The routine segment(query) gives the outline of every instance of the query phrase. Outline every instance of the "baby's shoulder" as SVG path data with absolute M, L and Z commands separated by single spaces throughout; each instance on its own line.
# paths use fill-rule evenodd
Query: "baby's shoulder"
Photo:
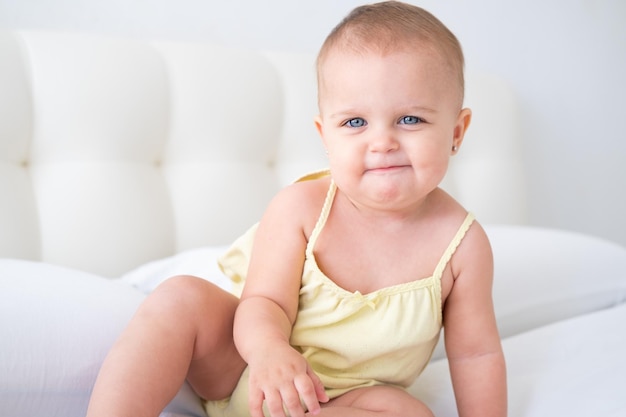
M 491 268 L 493 263 L 493 255 L 491 245 L 488 236 L 480 223 L 472 213 L 465 213 L 465 219 L 461 224 L 459 217 L 456 222 L 462 225 L 457 232 L 460 236 L 459 245 L 451 262 L 457 267 L 452 269 L 458 270 L 468 266 L 472 269 L 476 269 L 476 265 Z
M 330 185 L 330 177 L 320 177 L 296 182 L 289 185 L 280 190 L 273 199 L 268 208 L 271 212 L 276 212 L 294 219 L 296 218 L 306 220 L 312 217 L 316 218 L 324 204 Z
M 462 253 L 469 253 L 468 259 L 480 253 L 489 255 L 490 249 L 489 240 L 485 231 L 474 215 L 455 199 L 443 190 L 440 189 L 435 193 L 436 203 L 432 205 L 435 207 L 433 215 L 442 226 L 440 230 L 447 236 L 454 236 L 460 232 L 462 235 L 462 244 L 459 250 Z
M 283 188 L 279 193 L 280 197 L 307 205 L 314 205 L 320 201 L 324 201 L 330 187 L 330 177 L 325 176 L 323 177 L 301 179 Z

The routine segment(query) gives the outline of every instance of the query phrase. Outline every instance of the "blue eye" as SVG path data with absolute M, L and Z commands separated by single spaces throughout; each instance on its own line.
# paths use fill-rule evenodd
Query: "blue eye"
M 366 126 L 367 122 L 362 118 L 354 118 L 345 122 L 345 125 L 352 128 L 358 128 Z
M 399 121 L 400 124 L 418 124 L 424 121 L 420 118 L 415 116 L 403 116 Z

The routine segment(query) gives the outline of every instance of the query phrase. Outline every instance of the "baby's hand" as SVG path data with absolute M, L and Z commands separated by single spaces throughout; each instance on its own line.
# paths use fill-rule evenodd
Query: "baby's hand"
M 318 414 L 320 410 L 320 402 L 327 402 L 328 398 L 319 378 L 300 354 L 288 345 L 281 344 L 277 346 L 273 345 L 272 351 L 259 351 L 257 355 L 249 361 L 249 406 L 252 417 L 263 417 L 263 401 L 272 417 L 285 417 L 285 408 L 291 417 L 303 417 L 306 410 L 312 414 Z

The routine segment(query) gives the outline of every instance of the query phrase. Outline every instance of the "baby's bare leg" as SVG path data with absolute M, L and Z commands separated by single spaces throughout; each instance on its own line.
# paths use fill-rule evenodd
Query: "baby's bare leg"
M 317 416 L 324 417 L 331 417 L 335 416 L 346 417 L 435 417 L 426 405 L 413 397 L 405 391 L 398 388 L 387 386 L 376 386 L 366 388 L 356 389 L 330 401 L 326 404 L 322 405 L 322 412 Z
M 234 388 L 245 365 L 235 349 L 232 334 L 233 319 L 238 300 L 218 287 L 202 279 L 191 277 L 175 277 L 165 282 L 146 298 L 125 330 L 111 350 L 102 367 L 94 388 L 87 413 L 87 417 L 156 417 L 176 394 L 186 378 L 199 395 L 207 399 L 219 399 L 228 396 Z

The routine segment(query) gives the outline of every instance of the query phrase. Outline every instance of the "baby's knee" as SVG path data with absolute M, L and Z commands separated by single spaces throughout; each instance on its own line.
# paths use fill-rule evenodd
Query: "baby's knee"
M 415 398 L 405 391 L 404 390 L 387 387 L 391 390 L 387 397 L 388 401 L 384 402 L 384 403 L 388 409 L 384 414 L 385 416 L 404 417 L 434 417 L 434 415 L 430 409 L 421 401 Z
M 355 408 L 374 412 L 385 417 L 434 417 L 432 411 L 422 402 L 412 396 L 404 390 L 395 387 L 387 386 L 373 386 L 375 387 L 364 388 L 356 390 L 344 395 L 346 404 L 337 403 L 337 405 L 347 405 Z
M 176 275 L 165 280 L 155 288 L 154 293 L 161 292 L 166 292 L 171 295 L 181 295 L 186 298 L 193 298 L 195 293 L 202 296 L 207 292 L 215 291 L 220 288 L 205 279 L 190 275 Z
M 238 302 L 237 298 L 226 292 L 216 285 L 204 279 L 187 275 L 182 275 L 169 278 L 157 287 L 146 299 L 146 304 L 151 304 L 162 314 L 173 314 L 179 317 L 186 314 L 194 318 L 204 318 L 222 315 L 228 316 L 234 313 Z
M 167 305 L 182 303 L 180 304 L 198 303 L 202 302 L 202 298 L 206 297 L 205 292 L 211 291 L 205 284 L 202 279 L 194 276 L 181 275 L 169 278 L 156 287 L 154 291 L 150 294 L 148 298 L 155 298 L 164 299 Z

